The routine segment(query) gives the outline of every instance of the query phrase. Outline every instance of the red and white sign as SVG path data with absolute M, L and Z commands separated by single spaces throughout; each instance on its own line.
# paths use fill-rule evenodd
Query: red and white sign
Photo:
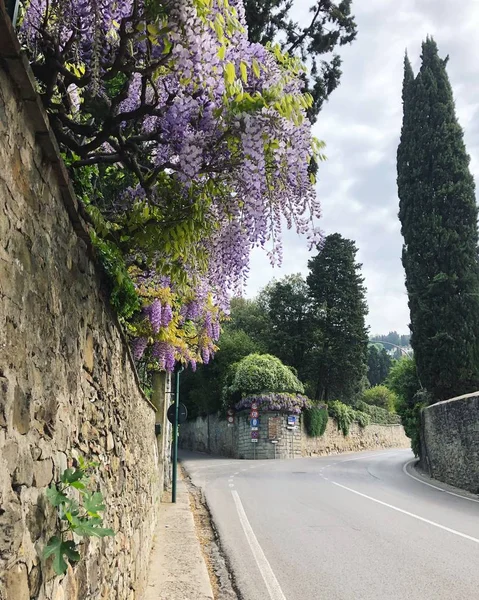
M 228 423 L 234 423 L 234 416 L 230 415 L 227 418 Z
M 251 406 L 251 410 L 257 410 L 258 408 L 258 406 L 256 402 L 252 402 Z
M 259 432 L 257 431 L 252 430 L 251 433 L 251 439 L 253 440 L 257 440 L 259 437 Z
M 250 419 L 257 419 L 259 416 L 259 414 L 257 410 L 251 410 L 250 415 Z

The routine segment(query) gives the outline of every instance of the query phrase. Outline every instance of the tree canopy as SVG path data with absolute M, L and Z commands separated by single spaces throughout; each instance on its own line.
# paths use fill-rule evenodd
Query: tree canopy
M 314 101 L 308 109 L 308 117 L 314 122 L 324 103 L 339 84 L 341 73 L 341 58 L 335 52 L 339 47 L 353 42 L 356 37 L 357 29 L 351 10 L 352 0 L 343 0 L 336 2 L 329 0 L 316 0 L 309 5 L 309 19 L 302 25 L 290 16 L 293 9 L 293 0 L 245 0 L 246 18 L 250 40 L 263 44 L 279 42 L 283 50 L 300 58 L 304 62 L 311 64 L 310 74 L 303 74 L 304 89 L 310 93 Z
M 411 341 L 421 382 L 436 401 L 476 390 L 479 385 L 479 281 L 477 211 L 474 181 L 469 168 L 469 160 L 464 143 L 462 130 L 456 118 L 453 96 L 446 69 L 447 60 L 439 58 L 437 46 L 431 37 L 422 44 L 421 67 L 416 78 L 406 55 L 404 70 L 403 97 L 403 124 L 397 157 L 398 187 L 400 202 L 400 217 L 404 239 L 403 258 L 411 319 Z

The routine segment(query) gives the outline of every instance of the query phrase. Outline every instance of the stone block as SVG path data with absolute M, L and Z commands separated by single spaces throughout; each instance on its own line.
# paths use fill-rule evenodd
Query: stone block
M 53 462 L 49 457 L 49 459 L 37 461 L 33 464 L 34 484 L 36 487 L 40 488 L 48 486 L 51 482 L 53 478 Z
M 26 565 L 21 563 L 14 566 L 5 573 L 5 590 L 6 600 L 30 600 L 30 594 L 27 570 Z
M 13 417 L 13 426 L 19 433 L 24 435 L 29 432 L 31 419 L 30 410 L 30 396 L 28 395 L 17 385 L 14 394 Z

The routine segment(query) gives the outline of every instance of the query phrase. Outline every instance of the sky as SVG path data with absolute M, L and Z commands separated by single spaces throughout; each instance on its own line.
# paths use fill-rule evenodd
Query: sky
M 479 176 L 479 34 L 479 0 L 353 0 L 353 9 L 358 27 L 358 35 L 354 43 L 340 51 L 343 62 L 341 83 L 321 112 L 313 130 L 314 135 L 325 142 L 327 161 L 321 164 L 318 176 L 317 193 L 322 205 L 323 214 L 319 224 L 325 235 L 336 232 L 355 241 L 367 291 L 369 311 L 367 322 L 373 335 L 394 331 L 408 333 L 409 314 L 401 260 L 402 240 L 398 217 L 398 202 L 396 182 L 396 154 L 402 119 L 401 93 L 404 53 L 406 48 L 415 73 L 419 69 L 421 42 L 430 34 L 436 39 L 441 57 L 449 54 L 448 72 L 455 96 L 457 115 L 465 133 L 465 140 L 476 182 Z M 308 252 L 306 239 L 286 230 L 284 237 L 284 257 L 282 267 L 272 269 L 263 250 L 253 250 L 250 275 L 245 295 L 252 298 L 271 279 L 294 273 L 307 273 L 307 262 L 312 254 Z M 296 0 L 296 20 L 302 21 L 312 0 Z

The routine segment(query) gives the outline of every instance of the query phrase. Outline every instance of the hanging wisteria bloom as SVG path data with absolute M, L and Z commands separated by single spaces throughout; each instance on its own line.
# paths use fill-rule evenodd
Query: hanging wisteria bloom
M 273 263 L 281 263 L 283 224 L 307 235 L 311 245 L 319 241 L 315 219 L 321 215 L 309 166 L 313 157 L 318 158 L 320 146 L 313 140 L 306 112 L 312 98 L 302 93 L 302 65 L 276 48 L 267 48 L 248 40 L 242 0 L 175 0 L 116 0 L 29 0 L 19 34 L 28 51 L 46 110 L 81 194 L 88 198 L 87 208 L 96 231 L 134 266 L 137 290 L 143 270 L 149 293 L 142 297 L 143 312 L 129 329 L 151 344 L 165 343 L 158 360 L 167 369 L 176 360 L 208 362 L 215 351 L 213 341 L 219 338 L 219 311 L 227 311 L 229 294 L 240 291 L 248 272 L 251 247 L 264 247 Z M 178 327 L 195 329 L 180 339 Z M 175 302 L 167 301 L 166 288 L 175 295 Z M 167 286 L 159 277 L 168 278 Z

